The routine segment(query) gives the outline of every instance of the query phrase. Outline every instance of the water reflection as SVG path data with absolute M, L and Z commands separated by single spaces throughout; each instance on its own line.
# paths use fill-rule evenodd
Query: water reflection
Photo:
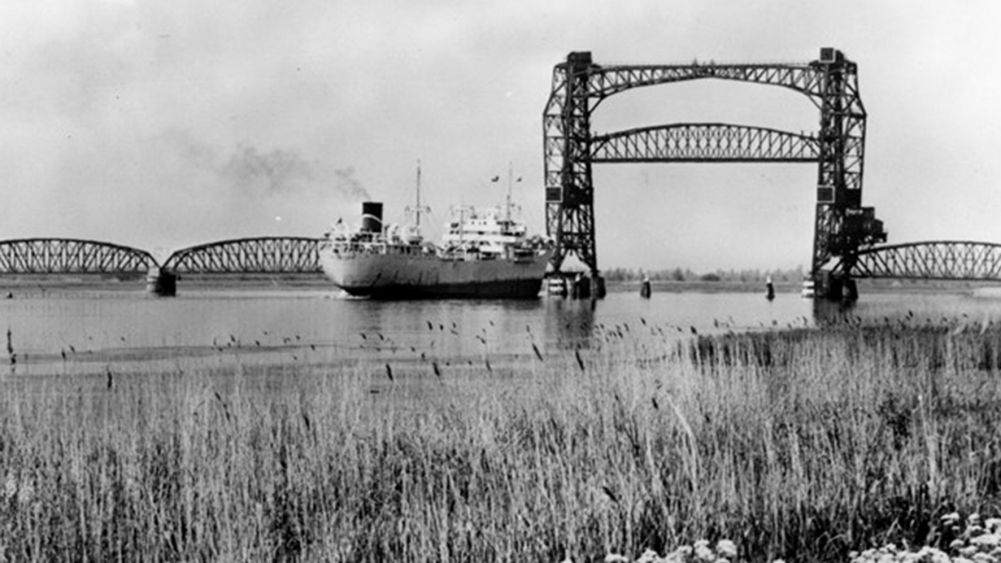
M 813 299 L 812 306 L 815 326 L 820 327 L 843 324 L 853 320 L 855 316 L 854 313 L 857 303 L 856 301 L 830 301 L 823 299 Z
M 595 315 L 600 302 L 595 300 L 547 299 L 545 320 L 546 328 L 546 342 L 559 349 L 566 349 L 589 348 L 594 334 L 595 322 Z
M 662 339 L 690 337 L 694 331 L 701 334 L 818 326 L 849 322 L 878 322 L 906 315 L 915 322 L 940 322 L 944 318 L 1001 320 L 1001 298 L 975 293 L 867 293 L 853 306 L 801 298 L 795 293 L 778 293 L 772 302 L 759 293 L 713 293 L 655 292 L 646 300 L 634 292 L 612 292 L 599 301 L 546 298 L 528 301 L 420 301 L 386 302 L 344 299 L 329 290 L 278 289 L 263 291 L 237 289 L 188 292 L 171 300 L 151 299 L 140 291 L 47 292 L 0 300 L 0 332 L 10 330 L 12 347 L 20 356 L 19 369 L 66 374 L 68 365 L 98 371 L 127 359 L 132 362 L 190 360 L 185 368 L 230 362 L 323 365 L 344 362 L 400 362 L 436 359 L 442 362 L 482 362 L 486 359 L 532 359 L 535 348 L 543 352 L 593 347 L 609 331 L 641 332 Z
M 360 348 L 376 354 L 389 350 L 405 354 L 431 354 L 460 358 L 477 357 L 487 353 L 509 354 L 518 348 L 519 342 L 530 341 L 534 335 L 542 335 L 545 331 L 545 301 L 519 301 L 515 302 L 450 300 L 385 302 L 364 300 L 346 300 L 338 302 L 338 314 L 335 321 L 340 328 L 342 340 L 359 342 Z
M 1001 293 L 988 289 L 961 290 L 878 292 L 865 293 L 858 301 L 847 303 L 816 300 L 812 303 L 814 323 L 820 327 L 841 324 L 887 324 L 903 321 L 910 325 L 923 324 L 951 324 L 976 321 L 981 323 L 996 322 L 1001 318 Z

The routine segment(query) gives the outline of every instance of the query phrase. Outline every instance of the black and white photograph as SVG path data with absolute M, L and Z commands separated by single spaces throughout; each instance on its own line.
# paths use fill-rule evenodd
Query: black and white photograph
M 0 562 L 80 562 L 997 563 L 1001 560 L 1001 77 L 995 69 L 1001 5 L 991 1 L 593 0 L 369 0 L 10 0 L 0 3 L 0 416 Z

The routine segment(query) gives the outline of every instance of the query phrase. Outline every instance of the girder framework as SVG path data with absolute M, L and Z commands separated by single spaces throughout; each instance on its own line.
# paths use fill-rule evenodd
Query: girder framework
M 155 259 L 146 251 L 114 244 L 80 239 L 37 238 L 0 241 L 0 274 L 146 274 L 151 267 L 157 265 Z
M 850 273 L 854 278 L 891 278 L 980 281 L 1001 279 L 1001 244 L 965 241 L 926 241 L 873 247 L 858 251 L 856 263 Z
M 632 88 L 708 78 L 746 82 L 785 87 L 805 94 L 818 96 L 822 94 L 822 79 L 812 64 L 795 63 L 781 64 L 716 64 L 716 62 L 695 62 L 683 65 L 593 65 L 597 69 L 587 75 L 589 96 L 598 100 Z M 584 53 L 572 53 L 570 57 L 584 55 Z
M 862 177 L 866 114 L 859 96 L 856 65 L 835 49 L 823 48 L 819 60 L 803 64 L 756 64 L 624 65 L 602 66 L 593 63 L 589 52 L 574 52 L 554 68 L 550 96 L 543 114 L 544 177 L 546 192 L 547 233 L 557 239 L 552 265 L 558 272 L 565 258 L 573 254 L 596 274 L 598 269 L 595 242 L 592 164 L 607 162 L 819 162 L 812 273 L 815 277 L 826 266 L 841 276 L 851 269 L 858 248 L 885 241 L 885 235 L 871 208 L 861 207 Z M 597 135 L 590 131 L 590 116 L 604 98 L 633 88 L 708 78 L 756 83 L 788 88 L 805 95 L 820 111 L 820 130 L 815 134 L 797 134 L 759 127 L 724 124 L 672 124 Z
M 316 273 L 321 271 L 318 251 L 319 239 L 303 237 L 261 237 L 219 241 L 190 247 L 174 252 L 163 265 L 164 269 L 178 273 L 217 274 L 223 273 L 246 274 L 289 274 Z
M 752 162 L 765 160 L 775 162 L 816 162 L 819 157 L 819 140 L 813 136 L 791 133 L 768 128 L 717 123 L 713 124 L 689 123 L 640 128 L 592 137 L 591 162 Z

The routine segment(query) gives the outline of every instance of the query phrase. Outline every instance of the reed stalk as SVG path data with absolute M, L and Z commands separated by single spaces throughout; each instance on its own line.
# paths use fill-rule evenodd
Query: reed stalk
M 1001 497 L 1001 379 L 998 372 L 1001 333 L 877 326 L 846 327 L 672 339 L 655 330 L 597 330 L 585 347 L 527 351 L 524 360 L 443 367 L 438 375 L 421 363 L 386 365 L 245 367 L 165 373 L 115 373 L 111 388 L 100 377 L 7 378 L 0 401 L 0 560 L 445 561 L 586 561 L 617 553 L 665 552 L 700 539 L 735 541 L 742 560 L 848 561 L 849 553 L 890 543 L 948 547 L 949 532 L 938 523 L 948 512 L 997 514 Z

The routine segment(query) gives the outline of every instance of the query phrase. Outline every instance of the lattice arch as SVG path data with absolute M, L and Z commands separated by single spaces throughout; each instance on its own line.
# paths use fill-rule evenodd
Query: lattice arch
M 143 250 L 105 242 L 77 239 L 47 238 L 0 240 L 0 274 L 144 274 L 158 264 L 151 254 Z
M 850 273 L 857 278 L 888 278 L 954 280 L 1001 280 L 1001 244 L 967 241 L 926 241 L 873 247 L 859 251 L 854 269 Z
M 165 269 L 178 273 L 210 273 L 283 274 L 316 273 L 320 271 L 318 246 L 321 239 L 302 237 L 262 237 L 225 240 L 199 245 L 179 250 L 173 253 L 164 264 Z

